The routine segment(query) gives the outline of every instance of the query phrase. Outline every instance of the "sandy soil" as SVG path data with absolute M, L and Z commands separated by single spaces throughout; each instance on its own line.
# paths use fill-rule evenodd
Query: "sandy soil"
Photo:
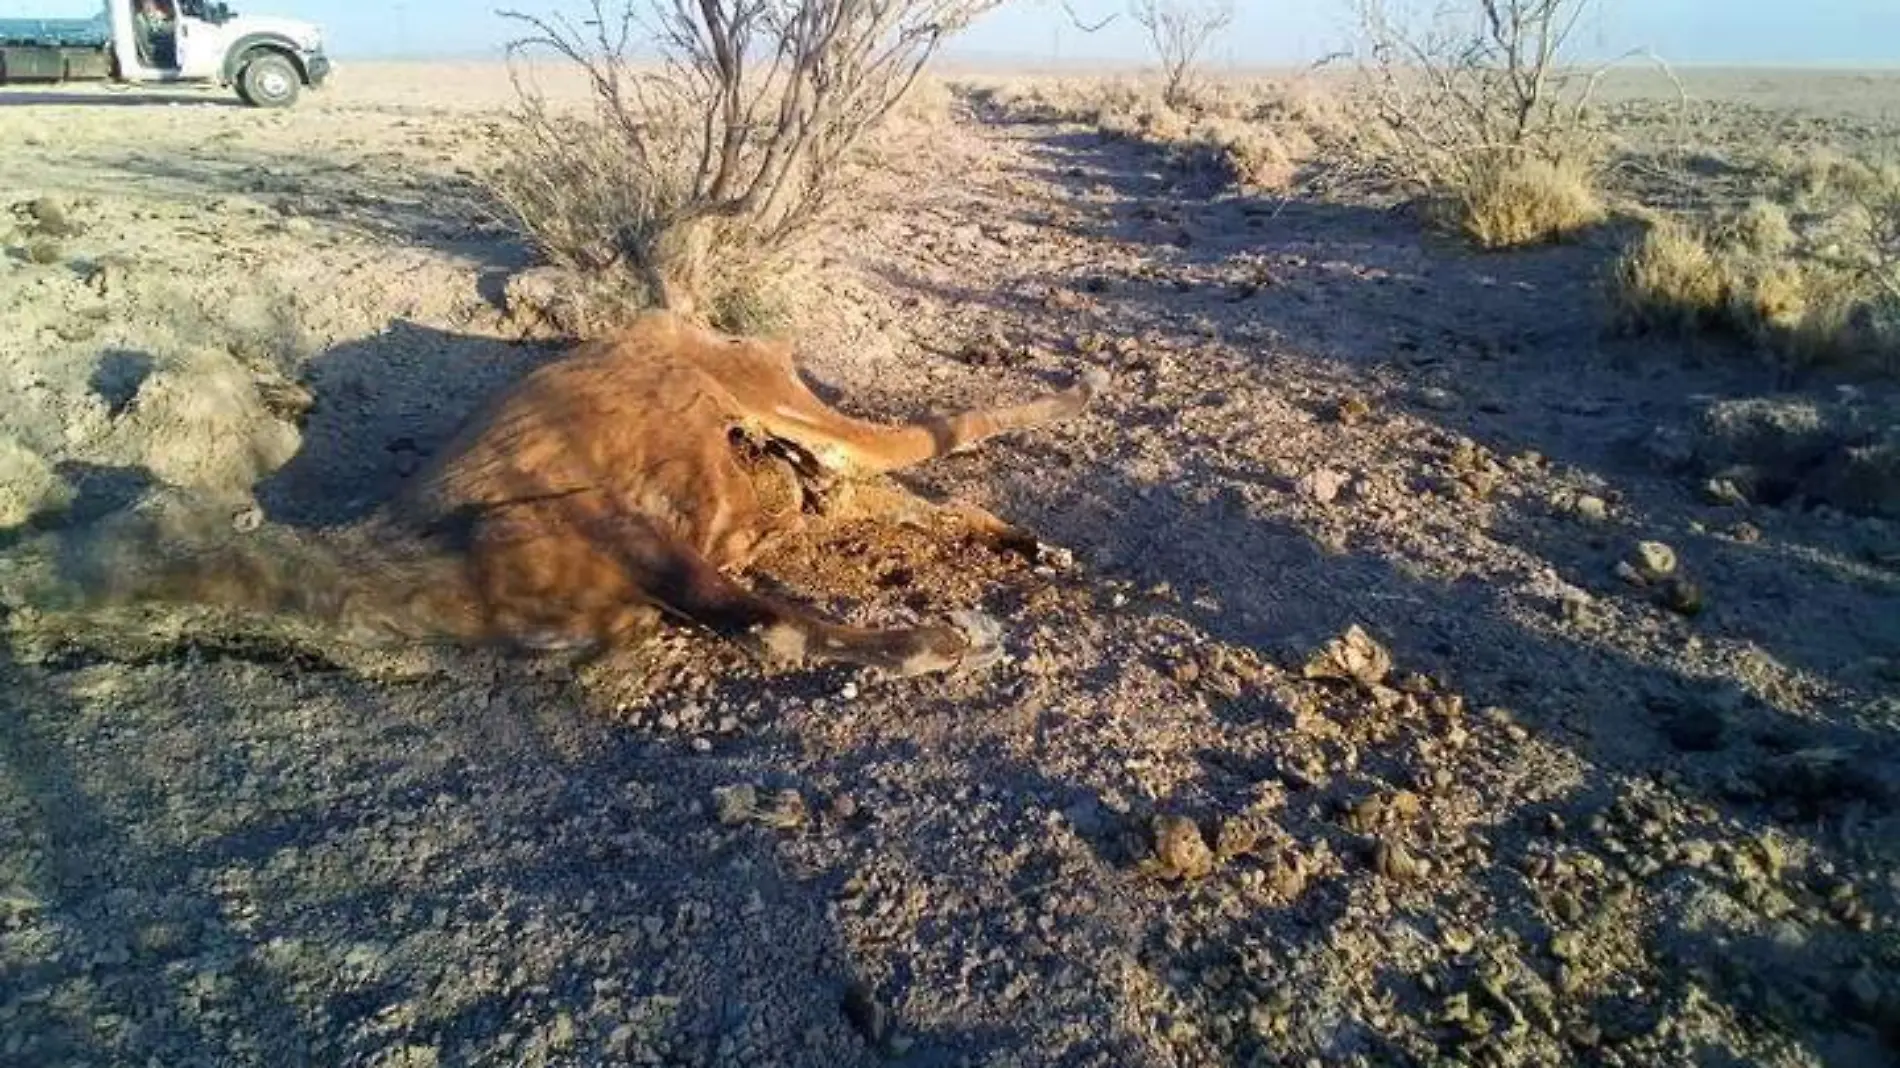
M 1733 352 L 1606 339 L 1593 286 L 1616 241 L 1482 257 L 1425 236 L 1406 215 L 1364 204 L 1210 195 L 1142 149 L 1080 130 L 958 119 L 896 132 L 850 226 L 831 236 L 797 330 L 812 377 L 857 410 L 895 414 L 999 400 L 1099 364 L 1119 385 L 1095 413 L 917 471 L 918 485 L 975 500 L 1075 551 L 1077 567 L 1056 573 L 885 531 L 787 551 L 755 575 L 865 622 L 981 605 L 1008 622 L 1008 661 L 979 675 L 896 683 L 833 670 L 769 674 L 690 632 L 591 664 L 442 651 L 416 666 L 224 631 L 182 638 L 151 619 L 115 635 L 50 630 L 28 605 L 8 604 L 0 693 L 0 1064 L 689 1064 L 1140 1065 L 1376 1063 L 1890 1064 L 1900 1026 L 1900 526 L 1874 502 L 1787 491 L 1711 504 L 1709 475 L 1741 457 L 1762 466 L 1895 412 L 1891 386 L 1779 378 Z M 292 528 L 347 523 L 383 500 L 480 397 L 559 351 L 503 313 L 505 280 L 531 262 L 475 185 L 505 87 L 484 67 L 354 67 L 289 114 L 262 114 L 203 97 L 68 91 L 0 93 L 0 244 L 0 526 L 17 557 L 169 483 Z M 1820 92 L 1790 121 L 1815 139 L 1892 138 L 1891 106 L 1828 114 Z M 1705 112 L 1710 143 L 1759 141 L 1776 94 L 1753 86 L 1748 106 Z

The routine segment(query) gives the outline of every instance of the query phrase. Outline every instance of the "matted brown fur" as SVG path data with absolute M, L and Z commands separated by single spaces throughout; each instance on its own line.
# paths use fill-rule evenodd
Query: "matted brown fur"
M 973 506 L 933 506 L 877 475 L 975 444 L 992 435 L 1079 414 L 1108 380 L 1096 371 L 1068 390 L 1020 404 L 888 425 L 851 418 L 825 405 L 800 381 L 787 343 L 725 337 L 673 314 L 653 313 L 532 373 L 482 408 L 382 514 L 350 531 L 332 533 L 322 542 L 278 529 L 207 545 L 204 530 L 140 528 L 139 539 L 172 547 L 153 553 L 151 545 L 87 554 L 109 601 L 211 602 L 329 620 L 402 635 L 552 648 L 602 647 L 645 635 L 657 613 L 698 624 L 775 660 L 844 660 L 903 675 L 950 669 L 994 656 L 995 626 L 970 613 L 943 624 L 881 629 L 845 627 L 796 604 L 747 589 L 734 578 L 772 544 L 826 522 L 876 520 L 959 527 L 1004 550 L 1036 552 L 1035 539 Z

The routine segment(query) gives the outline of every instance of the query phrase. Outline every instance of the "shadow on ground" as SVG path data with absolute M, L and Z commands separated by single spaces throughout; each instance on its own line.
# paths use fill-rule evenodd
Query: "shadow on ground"
M 556 663 L 472 654 L 407 686 L 192 651 L 167 660 L 0 666 L 7 955 L 0 1000 L 33 1060 L 363 1062 L 401 1049 L 449 1060 L 567 1058 L 583 1063 L 649 1049 L 664 1060 L 711 1060 L 723 1049 L 781 1063 L 878 1063 L 841 1007 L 845 988 L 862 981 L 906 1026 L 910 1064 L 1059 1049 L 1077 1064 L 1169 1064 L 1178 1047 L 1243 1063 L 1249 1053 L 1403 1060 L 1470 1047 L 1437 1018 L 1448 990 L 1484 994 L 1473 953 L 1395 949 L 1379 965 L 1347 956 L 1413 937 L 1441 946 L 1454 922 L 1517 947 L 1522 968 L 1505 990 L 1527 1005 L 1563 981 L 1554 956 L 1536 954 L 1566 929 L 1556 894 L 1655 914 L 1630 928 L 1647 940 L 1533 1022 L 1549 1056 L 1594 1057 L 1602 1047 L 1641 1051 L 1691 1011 L 1729 1014 L 1831 1063 L 1878 1063 L 1868 1021 L 1837 1008 L 1858 960 L 1891 976 L 1890 948 L 1823 917 L 1796 943 L 1736 938 L 1697 902 L 1735 902 L 1746 886 L 1669 860 L 1654 871 L 1606 843 L 1638 842 L 1637 858 L 1703 836 L 1739 843 L 1773 829 L 1828 863 L 1855 856 L 1887 872 L 1898 739 L 1893 725 L 1788 710 L 1565 625 L 1562 606 L 1485 577 L 1422 577 L 1391 544 L 1353 532 L 1343 539 L 1292 503 L 1264 448 L 1186 423 L 1173 386 L 1153 369 L 1125 368 L 1117 438 L 1087 459 L 1057 428 L 947 465 L 1035 466 L 1044 480 L 1001 492 L 1004 515 L 1076 549 L 1086 570 L 1019 594 L 1011 649 L 1057 666 L 981 677 L 844 685 L 836 670 L 769 679 L 687 641 L 685 661 L 715 664 L 638 709 L 599 706 Z M 1161 342 L 1176 360 L 1212 359 L 1196 316 L 1240 304 L 1255 365 L 1221 365 L 1230 380 L 1272 386 L 1277 370 L 1317 371 L 1436 431 L 1408 445 L 1436 457 L 1467 436 L 1504 456 L 1528 449 L 1626 486 L 1620 537 L 1676 530 L 1682 488 L 1617 471 L 1601 447 L 1628 374 L 1600 353 L 1578 301 L 1591 248 L 1438 264 L 1388 216 L 1289 204 L 1259 227 L 1226 228 L 1246 208 L 1216 205 L 1156 276 L 1115 277 L 1096 325 Z M 259 490 L 275 521 L 332 526 L 365 515 L 401 484 L 400 452 L 425 456 L 481 398 L 550 354 L 402 323 L 312 361 L 304 452 Z M 1278 796 L 1273 842 L 1307 859 L 1295 889 L 1248 889 L 1279 870 L 1270 852 L 1192 886 L 1141 874 L 1149 816 L 1180 810 L 1211 824 Z M 1434 675 L 1426 696 L 1465 698 L 1467 743 L 1447 741 L 1449 716 L 1380 707 L 1372 695 L 1297 678 L 1313 648 L 1357 622 L 1391 648 L 1401 672 Z M 1601 549 L 1518 501 L 1482 513 L 1490 531 L 1610 600 L 1623 595 L 1591 578 Z M 710 800 L 715 786 L 796 787 L 814 813 L 795 830 L 722 825 Z M 1262 679 L 1227 694 L 1178 669 L 1183 652 L 1220 644 L 1266 660 Z M 1372 871 L 1374 840 L 1396 835 L 1453 877 L 1407 886 Z M 1424 819 L 1366 827 L 1347 815 L 1367 797 L 1423 793 Z M 1538 388 L 1449 410 L 1424 389 L 1472 390 L 1507 371 Z M 1171 444 L 1180 477 L 1143 478 L 1132 441 L 1144 424 Z M 1659 624 L 1668 642 L 1708 641 L 1738 621 L 1715 615 Z M 1798 634 L 1753 639 L 1820 672 L 1840 668 Z M 1240 300 L 1224 272 L 1241 258 L 1277 277 Z M 1599 855 L 1602 870 L 1545 880 L 1537 859 Z M 1775 890 L 1804 907 L 1831 899 L 1812 869 Z M 1749 553 L 1723 547 L 1696 565 L 1755 575 Z M 1084 144 L 1052 147 L 1056 167 L 1107 168 Z M 1800 753 L 1846 754 L 1791 789 Z M 1876 582 L 1841 603 L 1890 608 L 1894 591 Z M 1713 1039 L 1696 1048 L 1706 1064 L 1746 1059 Z M 1678 716 L 1713 722 L 1714 745 L 1679 731 Z M 1826 567 L 1790 572 L 1790 589 L 1833 581 Z M 1363 968 L 1355 984 L 1315 983 L 1328 969 Z M 1640 845 L 1645 820 L 1662 822 L 1667 843 Z M 1856 890 L 1891 910 L 1892 886 Z

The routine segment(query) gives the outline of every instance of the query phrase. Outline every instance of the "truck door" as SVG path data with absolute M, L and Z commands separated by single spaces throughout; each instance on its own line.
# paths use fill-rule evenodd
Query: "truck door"
M 218 75 L 224 58 L 225 36 L 221 27 L 200 17 L 203 5 L 186 2 L 179 4 L 177 9 L 176 32 L 179 76 L 184 79 L 214 78 Z

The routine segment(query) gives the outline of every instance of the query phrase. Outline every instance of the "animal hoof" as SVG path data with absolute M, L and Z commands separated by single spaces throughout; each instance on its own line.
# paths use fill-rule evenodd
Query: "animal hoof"
M 1002 643 L 1002 629 L 999 623 L 987 615 L 974 611 L 965 611 L 952 614 L 951 621 L 961 633 L 968 643 L 968 648 L 961 656 L 954 670 L 959 672 L 981 670 L 992 666 L 1001 660 L 1004 654 Z

